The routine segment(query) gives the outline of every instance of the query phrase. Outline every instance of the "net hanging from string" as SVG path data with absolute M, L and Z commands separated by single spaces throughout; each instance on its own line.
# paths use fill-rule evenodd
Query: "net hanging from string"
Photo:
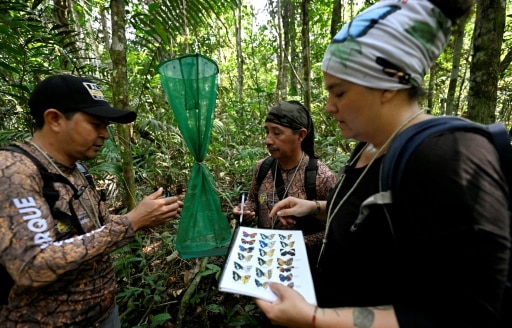
M 189 54 L 160 63 L 157 68 L 160 75 L 160 80 L 168 99 L 171 109 L 177 120 L 180 131 L 195 161 L 191 169 L 176 239 L 175 246 L 182 258 L 194 258 L 212 256 L 225 255 L 232 237 L 230 225 L 221 208 L 219 199 L 215 189 L 213 176 L 203 162 L 207 154 L 210 141 L 213 118 L 217 97 L 218 65 L 211 59 L 200 54 Z

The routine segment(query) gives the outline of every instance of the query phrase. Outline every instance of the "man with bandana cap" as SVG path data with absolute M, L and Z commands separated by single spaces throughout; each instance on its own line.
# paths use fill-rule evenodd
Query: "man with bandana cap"
M 110 107 L 98 85 L 89 79 L 63 74 L 48 77 L 39 83 L 32 92 L 28 103 L 36 128 L 32 137 L 26 141 L 13 143 L 9 149 L 0 149 L 0 267 L 2 277 L 7 278 L 1 282 L 0 327 L 84 327 L 121 328 L 116 299 L 116 277 L 110 253 L 135 240 L 136 231 L 157 226 L 177 218 L 184 204 L 176 197 L 162 197 L 162 188 L 142 199 L 134 209 L 125 214 L 117 215 L 109 214 L 107 206 L 92 182 L 80 169 L 81 161 L 95 158 L 110 135 L 107 126 L 111 123 L 132 123 L 137 117 L 134 111 Z M 56 201 L 51 208 L 49 203 L 47 181 L 51 184 Z M 52 180 L 44 179 L 36 163 L 47 170 L 45 176 L 51 175 Z
M 314 150 L 314 126 L 309 112 L 304 105 L 296 101 L 281 101 L 273 106 L 268 112 L 265 122 L 266 137 L 264 141 L 271 156 L 274 160 L 260 184 L 257 178 L 262 165 L 269 157 L 259 160 L 255 167 L 247 200 L 244 205 L 243 224 L 256 224 L 259 228 L 276 229 L 287 229 L 302 230 L 305 238 L 308 255 L 311 264 L 316 263 L 318 253 L 324 236 L 325 224 L 313 217 L 299 219 L 291 225 L 285 226 L 274 216 L 270 218 L 269 214 L 274 204 L 289 196 L 306 199 L 308 198 L 305 188 L 306 172 L 310 159 L 317 159 Z M 326 200 L 329 190 L 335 185 L 336 177 L 324 163 L 317 160 L 316 183 L 316 200 Z M 236 218 L 240 217 L 240 204 L 232 210 Z M 278 184 L 281 175 L 282 184 Z
M 385 207 L 373 204 L 363 222 L 355 225 L 362 203 L 380 191 L 381 162 L 394 137 L 412 125 L 433 118 L 423 112 L 419 104 L 424 76 L 447 44 L 452 24 L 471 10 L 472 1 L 428 0 L 382 0 L 364 11 L 343 27 L 327 48 L 322 65 L 325 87 L 328 92 L 326 111 L 337 121 L 343 137 L 359 141 L 332 194 L 326 202 L 321 202 L 321 217 L 326 221 L 326 233 L 316 272 L 315 290 L 318 304 L 309 304 L 294 290 L 273 281 L 269 286 L 279 297 L 273 304 L 257 298 L 256 303 L 274 324 L 293 327 L 498 327 L 509 262 L 510 230 L 507 187 L 496 151 L 488 139 L 480 134 L 458 130 L 426 139 L 410 156 L 402 173 L 400 186 L 399 215 L 391 217 Z M 314 202 L 290 197 L 275 205 L 269 216 L 278 215 L 284 225 L 293 217 L 309 214 L 316 206 Z

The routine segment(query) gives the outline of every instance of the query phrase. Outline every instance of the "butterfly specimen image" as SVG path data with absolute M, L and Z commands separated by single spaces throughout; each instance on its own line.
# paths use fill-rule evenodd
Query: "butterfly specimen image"
M 253 256 L 254 255 L 245 255 L 241 253 L 238 253 L 238 259 L 246 262 L 250 262 Z
M 258 264 L 261 266 L 271 266 L 273 261 L 273 258 L 268 259 L 266 260 L 262 258 L 258 257 Z
M 293 263 L 293 258 L 290 258 L 286 260 L 282 259 L 283 258 L 278 258 L 277 261 L 278 265 L 281 266 L 291 266 Z
M 262 249 L 259 249 L 259 252 L 261 256 L 272 257 L 274 254 L 275 250 L 273 249 L 266 251 Z
M 245 231 L 243 231 L 243 237 L 248 238 L 255 238 L 257 234 L 258 233 L 249 233 Z
M 242 237 L 241 242 L 243 244 L 253 245 L 254 244 L 256 240 L 254 239 L 250 240 L 244 239 Z
M 277 270 L 284 273 L 289 272 L 294 268 L 293 266 L 283 267 L 285 266 L 280 266 L 276 268 L 278 269 Z
M 244 284 L 247 284 L 249 281 L 251 277 L 251 275 L 241 275 L 235 271 L 232 272 L 233 276 L 233 279 L 236 281 L 240 281 Z
M 266 289 L 268 288 L 268 284 L 270 283 L 266 282 L 261 283 L 263 282 L 261 282 L 257 279 L 255 279 L 255 283 L 257 287 L 261 287 Z
M 259 277 L 264 277 L 268 279 L 270 279 L 272 275 L 272 270 L 264 271 L 259 268 L 256 268 L 256 275 Z
M 240 251 L 248 253 L 251 253 L 254 249 L 253 245 L 252 247 L 246 247 L 242 245 L 239 245 L 239 247 Z
M 237 262 L 234 262 L 234 266 L 236 270 L 240 270 L 246 272 L 244 273 L 248 273 L 251 269 L 252 267 L 251 265 L 245 266 L 244 266 Z
M 230 245 L 228 254 L 219 278 L 218 289 L 223 292 L 239 294 L 274 302 L 277 296 L 270 288 L 273 282 L 279 283 L 292 288 L 302 295 L 309 303 L 316 303 L 316 297 L 310 269 L 304 237 L 301 231 L 255 228 L 244 226 L 235 231 Z
M 271 234 L 267 235 L 262 233 L 260 233 L 261 238 L 264 240 L 272 240 L 274 238 L 275 234 Z
M 284 234 L 279 234 L 279 238 L 282 240 L 287 240 L 292 239 L 290 238 L 294 235 L 293 234 L 283 235 Z
M 262 240 L 260 240 L 259 243 L 261 248 L 270 248 L 274 247 L 275 243 L 275 241 L 270 242 L 266 242 Z
M 293 256 L 295 256 L 295 249 L 285 250 L 287 249 L 281 249 L 280 252 L 281 255 L 284 256 L 288 255 Z
M 294 246 L 295 242 L 293 241 L 292 241 L 288 243 L 287 243 L 283 241 L 280 242 L 281 246 L 281 247 L 286 248 L 290 248 Z
M 293 274 L 292 273 L 285 275 L 286 274 L 281 274 L 279 275 L 279 279 L 281 282 L 290 281 L 292 280 L 293 276 Z

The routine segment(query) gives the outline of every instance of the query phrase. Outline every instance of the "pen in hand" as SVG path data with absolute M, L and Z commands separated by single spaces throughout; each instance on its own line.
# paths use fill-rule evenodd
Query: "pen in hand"
M 244 212 L 244 208 L 245 198 L 246 193 L 244 192 L 242 192 L 241 195 L 241 212 L 239 222 L 241 226 L 242 224 Z

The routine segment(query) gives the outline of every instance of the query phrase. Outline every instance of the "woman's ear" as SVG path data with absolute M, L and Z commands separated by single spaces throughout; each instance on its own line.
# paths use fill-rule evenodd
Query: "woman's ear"
M 397 94 L 397 90 L 382 90 L 381 98 L 381 102 L 384 103 L 388 102 L 390 100 Z

